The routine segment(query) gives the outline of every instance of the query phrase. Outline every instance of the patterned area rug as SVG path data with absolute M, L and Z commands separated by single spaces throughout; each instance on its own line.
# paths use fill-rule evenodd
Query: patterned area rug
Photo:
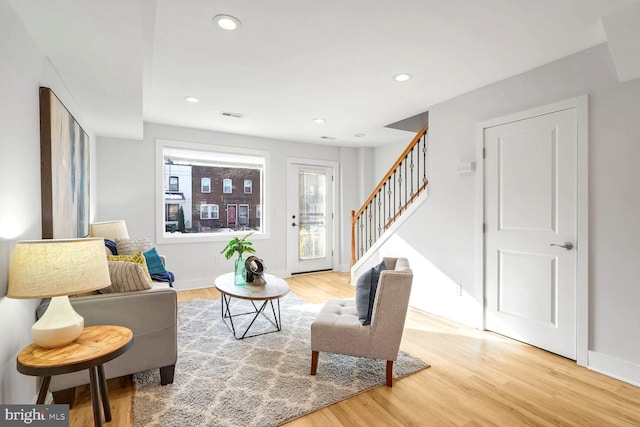
M 385 383 L 385 361 L 321 353 L 316 377 L 310 376 L 310 325 L 322 305 L 309 304 L 292 293 L 281 299 L 283 331 L 237 341 L 221 319 L 221 300 L 197 300 L 178 303 L 178 360 L 173 384 L 161 387 L 158 369 L 134 375 L 133 417 L 135 426 L 169 426 L 266 427 L 279 425 Z M 394 365 L 394 378 L 400 378 L 430 366 L 402 351 Z M 251 328 L 250 334 L 274 327 L 261 316 Z M 232 300 L 233 314 L 238 313 L 248 301 Z

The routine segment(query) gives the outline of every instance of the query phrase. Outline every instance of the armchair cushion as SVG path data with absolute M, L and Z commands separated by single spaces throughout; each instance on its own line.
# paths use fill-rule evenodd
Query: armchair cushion
M 363 273 L 358 279 L 356 286 L 356 295 L 355 299 L 358 318 L 362 325 L 369 325 L 370 324 L 376 292 L 381 271 L 387 270 L 384 261 Z

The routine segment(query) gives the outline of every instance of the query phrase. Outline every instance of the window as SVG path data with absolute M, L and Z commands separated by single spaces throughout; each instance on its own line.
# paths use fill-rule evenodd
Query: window
M 169 179 L 169 191 L 174 192 L 178 192 L 179 190 L 179 177 L 175 176 L 170 176 Z
M 165 221 L 170 222 L 178 221 L 178 214 L 180 205 L 178 204 L 166 204 Z
M 261 205 L 257 204 L 259 205 L 256 205 L 256 218 L 258 218 L 258 219 L 262 217 L 261 212 Z
M 211 191 L 211 179 L 209 178 L 201 178 L 201 192 L 204 193 L 210 193 Z
M 215 204 L 202 204 L 200 207 L 200 218 L 203 219 L 219 219 L 219 206 Z
M 232 192 L 232 179 L 223 179 L 223 193 L 226 194 L 231 194 Z
M 235 235 L 242 236 L 253 230 L 255 237 L 265 234 L 266 212 L 256 212 L 256 205 L 265 206 L 268 158 L 268 152 L 259 150 L 227 146 L 218 146 L 178 141 L 156 140 L 157 179 L 157 219 L 156 238 L 158 242 L 167 243 L 182 241 L 229 241 L 230 237 Z M 178 185 L 178 191 L 169 191 Z
M 240 204 L 238 207 L 238 221 L 239 225 L 244 226 L 246 226 L 245 227 L 249 225 L 249 205 L 244 204 Z

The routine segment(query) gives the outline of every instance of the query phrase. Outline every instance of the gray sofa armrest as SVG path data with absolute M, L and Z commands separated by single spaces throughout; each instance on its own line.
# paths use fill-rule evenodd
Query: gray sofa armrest
M 70 301 L 75 310 L 85 319 L 85 326 L 102 325 L 118 325 L 127 327 L 133 331 L 134 339 L 133 345 L 129 351 L 104 365 L 106 378 L 113 378 L 156 368 L 162 368 L 175 365 L 177 358 L 177 294 L 173 288 L 154 288 L 140 291 L 71 297 Z M 84 371 L 52 377 L 50 388 L 53 392 L 89 383 L 88 371 Z M 49 305 L 45 299 L 37 311 L 37 317 L 41 316 Z

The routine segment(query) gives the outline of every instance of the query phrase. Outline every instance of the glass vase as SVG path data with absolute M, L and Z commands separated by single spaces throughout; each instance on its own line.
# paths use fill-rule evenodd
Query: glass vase
M 237 256 L 239 257 L 235 260 L 234 279 L 234 284 L 237 286 L 242 286 L 246 285 L 246 272 L 245 261 L 242 256 Z

